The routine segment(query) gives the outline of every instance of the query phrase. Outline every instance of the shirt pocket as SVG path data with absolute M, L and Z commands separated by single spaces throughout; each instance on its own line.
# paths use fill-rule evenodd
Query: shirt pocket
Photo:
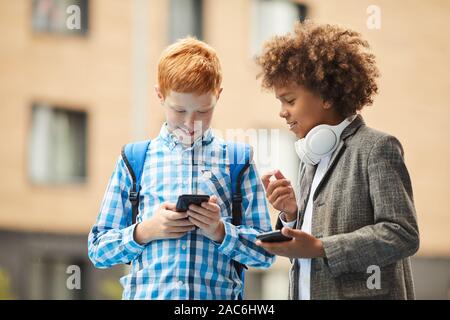
M 221 216 L 227 216 L 231 215 L 231 180 L 230 175 L 226 172 L 229 171 L 228 167 L 224 167 L 222 168 L 209 168 L 201 170 L 199 178 L 199 191 L 210 196 L 215 195 L 218 199 L 218 204 L 221 209 Z

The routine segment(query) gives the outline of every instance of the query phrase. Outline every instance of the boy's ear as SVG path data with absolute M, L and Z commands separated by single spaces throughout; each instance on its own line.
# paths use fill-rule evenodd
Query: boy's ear
M 328 110 L 332 108 L 332 106 L 331 102 L 327 101 L 324 101 L 323 108 L 326 110 Z
M 161 103 L 165 102 L 164 101 L 164 98 L 160 90 L 158 85 L 155 85 L 155 91 Z
M 218 91 L 217 97 L 217 101 L 219 99 L 221 94 L 223 90 L 223 88 L 220 88 Z

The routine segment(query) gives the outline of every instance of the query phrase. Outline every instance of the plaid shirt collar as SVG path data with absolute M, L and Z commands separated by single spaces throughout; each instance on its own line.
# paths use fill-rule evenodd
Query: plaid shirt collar
M 179 139 L 168 130 L 168 126 L 166 121 L 162 126 L 160 132 L 158 136 L 169 148 L 171 150 L 173 150 L 177 145 L 181 145 L 183 148 L 187 148 L 181 143 Z M 194 142 L 192 146 L 188 148 L 197 147 L 201 142 L 203 146 L 208 145 L 214 140 L 214 134 L 212 129 L 208 128 L 203 134 L 202 137 L 197 138 Z

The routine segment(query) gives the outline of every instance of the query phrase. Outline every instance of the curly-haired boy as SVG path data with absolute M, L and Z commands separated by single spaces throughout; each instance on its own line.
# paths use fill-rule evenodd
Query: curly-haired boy
M 402 145 L 395 137 L 367 127 L 358 111 L 372 102 L 377 90 L 376 79 L 378 75 L 374 55 L 368 52 L 368 43 L 356 32 L 335 25 L 319 25 L 309 21 L 303 24 L 297 23 L 294 32 L 274 38 L 265 44 L 264 52 L 256 59 L 262 70 L 262 83 L 265 88 L 272 89 L 281 103 L 280 115 L 298 139 L 294 147 L 301 160 L 299 180 L 296 193 L 291 185 L 278 170 L 263 176 L 269 202 L 281 212 L 276 227 L 293 240 L 281 243 L 257 243 L 270 252 L 292 258 L 289 298 L 294 299 L 414 299 L 414 289 L 409 256 L 413 255 L 419 248 L 419 236 L 410 178 L 404 162 Z M 272 174 L 277 180 L 270 181 Z

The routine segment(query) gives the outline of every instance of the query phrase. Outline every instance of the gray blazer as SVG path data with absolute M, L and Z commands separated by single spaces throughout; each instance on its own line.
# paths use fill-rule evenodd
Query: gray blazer
M 343 131 L 339 146 L 333 154 L 328 168 L 313 197 L 312 234 L 323 242 L 326 258 L 311 259 L 311 299 L 414 299 L 414 289 L 409 256 L 413 255 L 419 248 L 419 234 L 410 179 L 403 157 L 403 150 L 399 141 L 394 137 L 367 127 L 359 114 L 356 119 Z M 311 180 L 316 168 L 304 170 L 306 166 L 301 163 L 298 188 L 305 185 L 306 178 L 305 171 L 310 172 L 306 190 L 296 190 L 300 197 L 297 228 L 301 227 Z M 298 290 L 298 264 L 294 263 L 290 271 L 289 299 L 296 299 Z M 380 288 L 369 289 L 366 282 L 373 272 L 368 273 L 368 267 L 373 265 L 380 267 Z M 281 222 L 277 220 L 277 228 L 281 228 Z

